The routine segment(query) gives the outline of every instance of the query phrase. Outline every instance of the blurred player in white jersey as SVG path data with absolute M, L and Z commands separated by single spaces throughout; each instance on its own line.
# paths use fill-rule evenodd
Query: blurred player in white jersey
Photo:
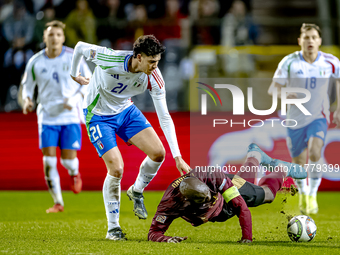
M 316 198 L 318 188 L 321 182 L 322 173 L 321 168 L 324 163 L 321 153 L 327 131 L 329 120 L 329 110 L 330 106 L 328 92 L 329 82 L 336 82 L 338 87 L 339 69 L 339 60 L 332 55 L 319 51 L 319 47 L 322 41 L 321 36 L 321 32 L 318 26 L 314 24 L 303 24 L 298 42 L 301 47 L 301 51 L 294 52 L 282 59 L 274 75 L 273 81 L 269 89 L 269 94 L 273 94 L 273 88 L 277 88 L 279 97 L 281 95 L 280 91 L 283 86 L 309 89 L 311 95 L 311 99 L 302 105 L 312 114 L 307 116 L 295 105 L 289 105 L 287 115 L 287 119 L 292 119 L 296 121 L 297 125 L 291 121 L 291 126 L 288 130 L 287 144 L 294 162 L 303 166 L 306 162 L 308 154 L 308 164 L 307 168 L 309 172 L 309 190 L 306 180 L 295 180 L 300 191 L 299 202 L 299 206 L 302 213 L 310 213 L 314 214 L 318 212 L 318 206 Z M 334 118 L 333 122 L 340 126 L 340 105 L 338 100 L 338 105 L 337 109 L 334 113 Z M 289 93 L 286 97 L 289 99 L 306 97 L 303 93 Z
M 131 97 L 149 90 L 163 131 L 165 135 L 176 163 L 177 168 L 183 175 L 183 171 L 188 172 L 190 168 L 182 158 L 180 152 L 177 141 L 174 124 L 167 108 L 164 83 L 161 73 L 157 66 L 165 49 L 153 35 L 146 35 L 138 38 L 134 44 L 133 51 L 126 51 L 114 50 L 82 42 L 78 42 L 75 48 L 71 72 L 71 76 L 80 84 L 85 85 L 89 84 L 89 89 L 84 101 L 84 111 L 89 138 L 106 165 L 108 173 L 103 186 L 103 194 L 106 213 L 108 221 L 108 230 L 106 238 L 112 240 L 126 240 L 125 235 L 120 227 L 119 221 L 120 199 L 121 188 L 120 183 L 124 168 L 124 163 L 116 142 L 116 134 L 126 142 L 133 144 L 147 155 L 140 167 L 139 174 L 134 184 L 128 189 L 127 194 L 134 204 L 135 215 L 142 219 L 147 219 L 147 213 L 143 200 L 143 190 L 155 176 L 165 157 L 165 150 L 158 136 L 148 121 L 138 108 L 131 102 Z M 78 74 L 79 64 L 83 57 L 97 65 L 90 81 Z
M 61 192 L 60 180 L 57 168 L 56 147 L 60 147 L 61 151 L 61 164 L 67 169 L 71 179 L 71 190 L 76 194 L 80 192 L 82 188 L 82 182 L 79 170 L 79 162 L 77 156 L 77 152 L 81 147 L 81 128 L 80 124 L 82 122 L 81 106 L 82 98 L 86 91 L 86 87 L 80 86 L 69 75 L 73 53 L 73 49 L 63 46 L 65 40 L 64 31 L 65 25 L 59 21 L 52 21 L 46 24 L 43 37 L 46 47 L 31 58 L 28 62 L 22 82 L 23 86 L 23 98 L 24 102 L 23 113 L 26 114 L 33 110 L 33 95 L 36 84 L 38 87 L 38 95 L 40 103 L 37 108 L 39 135 L 39 146 L 43 154 L 43 160 L 45 179 L 50 193 L 54 201 L 54 206 L 46 210 L 47 213 L 55 213 L 64 211 L 64 204 Z M 91 72 L 84 60 L 81 64 L 81 71 L 84 76 L 91 77 Z

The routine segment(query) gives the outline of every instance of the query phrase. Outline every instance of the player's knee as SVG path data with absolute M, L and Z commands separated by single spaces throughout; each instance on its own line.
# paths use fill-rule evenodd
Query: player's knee
M 320 161 L 319 160 L 321 157 L 321 151 L 317 149 L 311 149 L 309 152 L 309 159 L 314 162 Z
M 109 174 L 112 176 L 116 177 L 117 178 L 122 178 L 123 172 L 123 166 L 118 166 L 120 167 L 115 166 L 117 167 L 108 167 L 108 169 L 107 169 Z
M 153 155 L 148 155 L 150 159 L 156 162 L 161 162 L 165 159 L 165 155 L 166 153 L 164 147 L 163 147 L 156 150 L 151 154 Z

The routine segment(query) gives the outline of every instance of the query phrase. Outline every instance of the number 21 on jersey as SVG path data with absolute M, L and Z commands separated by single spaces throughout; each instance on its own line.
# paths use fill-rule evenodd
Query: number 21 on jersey
M 89 129 L 94 140 L 95 141 L 100 138 L 102 138 L 102 134 L 100 130 L 98 123 L 96 126 L 89 127 L 91 128 Z M 95 134 L 98 133 L 98 135 Z

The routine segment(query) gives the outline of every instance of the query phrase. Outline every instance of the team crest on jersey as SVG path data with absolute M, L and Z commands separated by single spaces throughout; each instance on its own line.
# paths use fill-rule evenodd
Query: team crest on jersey
M 97 145 L 102 151 L 104 148 L 104 147 L 103 143 L 99 140 L 97 141 Z
M 320 76 L 325 76 L 326 74 L 326 70 L 322 69 L 320 69 Z
M 42 73 L 48 72 L 47 71 L 47 69 L 45 68 L 43 68 L 41 72 Z
M 167 217 L 167 216 L 158 215 L 156 218 L 156 222 L 157 221 L 161 223 L 164 223 L 166 221 Z
M 63 71 L 69 71 L 69 65 L 67 63 L 63 63 Z
M 96 55 L 96 51 L 91 49 L 90 52 L 90 58 L 93 59 L 94 59 Z

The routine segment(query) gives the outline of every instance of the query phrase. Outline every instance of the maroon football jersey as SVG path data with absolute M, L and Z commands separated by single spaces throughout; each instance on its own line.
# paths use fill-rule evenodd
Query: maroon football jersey
M 158 206 L 157 211 L 153 219 L 147 239 L 158 242 L 164 242 L 172 237 L 164 236 L 164 234 L 174 219 L 180 217 L 190 223 L 194 226 L 198 226 L 209 221 L 213 221 L 221 212 L 225 203 L 222 194 L 231 187 L 234 186 L 227 174 L 220 172 L 197 172 L 193 169 L 191 172 L 180 177 L 171 183 L 165 192 Z M 179 187 L 182 180 L 191 176 L 196 177 L 207 185 L 210 189 L 212 200 L 206 203 L 197 204 L 186 199 L 179 191 Z M 235 210 L 235 214 L 231 215 L 231 217 L 236 214 L 240 217 L 240 225 L 245 225 L 246 232 L 242 234 L 246 238 L 251 239 L 251 218 L 250 213 L 242 197 L 238 196 L 233 203 L 229 202 L 228 206 L 237 208 L 242 207 L 243 210 Z M 250 222 L 250 229 L 249 227 L 249 220 Z

